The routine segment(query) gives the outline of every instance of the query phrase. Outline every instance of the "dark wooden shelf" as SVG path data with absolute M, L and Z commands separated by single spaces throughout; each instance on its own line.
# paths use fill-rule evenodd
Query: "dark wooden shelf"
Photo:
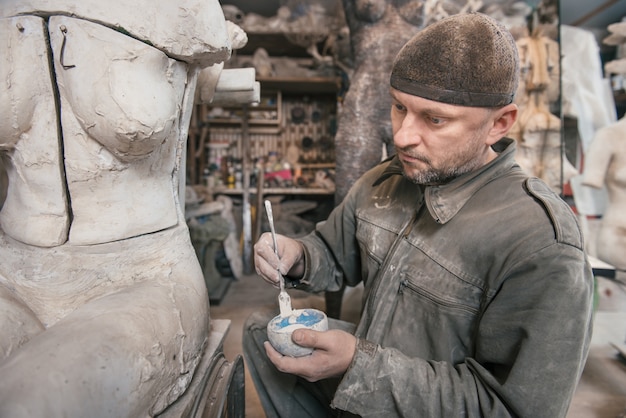
M 240 118 L 209 118 L 206 122 L 210 125 L 242 125 L 244 119 Z M 257 119 L 251 118 L 247 120 L 249 125 L 266 125 L 277 126 L 281 123 L 279 120 L 261 119 Z
M 270 56 L 275 57 L 286 56 L 294 58 L 309 58 L 310 56 L 307 52 L 305 47 L 291 43 L 283 33 L 269 33 L 247 32 L 248 40 L 247 44 L 242 48 L 237 50 L 237 54 L 246 55 L 253 55 L 258 48 L 264 48 Z M 323 47 L 323 42 L 319 42 L 318 48 Z
M 341 81 L 339 77 L 257 77 L 257 81 L 261 82 L 261 90 L 264 91 L 272 90 L 281 91 L 284 93 L 312 94 L 325 94 L 336 93 L 339 89 Z

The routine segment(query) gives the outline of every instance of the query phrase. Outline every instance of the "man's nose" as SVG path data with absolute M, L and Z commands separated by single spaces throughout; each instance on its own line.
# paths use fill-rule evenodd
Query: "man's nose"
M 407 115 L 402 121 L 399 127 L 394 134 L 394 145 L 398 148 L 417 145 L 422 142 L 422 128 L 417 118 L 409 115 Z

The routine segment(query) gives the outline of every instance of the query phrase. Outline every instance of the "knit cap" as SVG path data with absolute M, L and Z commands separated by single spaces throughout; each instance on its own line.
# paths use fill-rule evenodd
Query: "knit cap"
M 501 24 L 489 16 L 479 13 L 468 13 L 450 16 L 428 26 L 419 32 L 405 44 L 396 57 L 393 64 L 390 81 L 392 87 L 405 93 L 440 102 L 457 105 L 479 107 L 499 107 L 512 103 L 519 81 L 519 60 L 517 46 L 511 33 Z

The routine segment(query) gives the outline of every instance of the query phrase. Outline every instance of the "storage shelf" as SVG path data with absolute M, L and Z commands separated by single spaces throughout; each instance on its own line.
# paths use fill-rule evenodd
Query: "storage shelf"
M 192 116 L 194 130 L 190 136 L 194 146 L 189 148 L 188 155 L 203 161 L 193 168 L 197 182 L 199 173 L 203 173 L 210 161 L 219 161 L 227 155 L 241 159 L 242 163 L 241 171 L 243 179 L 250 179 L 253 164 L 252 157 L 266 156 L 271 150 L 286 155 L 290 146 L 297 146 L 303 137 L 320 138 L 332 137 L 336 128 L 336 99 L 341 87 L 341 79 L 331 71 L 318 76 L 303 76 L 308 73 L 304 67 L 297 77 L 292 76 L 256 77 L 261 86 L 261 100 L 258 105 L 239 106 L 218 106 L 226 111 L 211 113 L 210 104 L 199 104 Z M 319 187 L 260 187 L 242 187 L 247 185 L 245 181 L 237 188 L 229 188 L 225 185 L 205 189 L 212 195 L 224 195 L 242 198 L 242 233 L 244 266 L 251 261 L 252 244 L 260 234 L 261 222 L 252 215 L 250 201 L 256 200 L 256 213 L 262 210 L 259 203 L 264 196 L 293 196 L 307 200 L 323 201 L 325 205 L 332 201 L 336 190 Z M 303 162 L 294 167 L 302 170 L 306 175 L 315 170 L 334 169 L 332 150 L 318 149 L 317 144 L 311 148 L 303 149 L 299 157 Z M 303 108 L 307 116 L 303 122 L 291 123 L 291 111 L 296 107 Z M 239 59 L 243 51 L 238 51 Z M 315 110 L 318 116 L 314 117 Z

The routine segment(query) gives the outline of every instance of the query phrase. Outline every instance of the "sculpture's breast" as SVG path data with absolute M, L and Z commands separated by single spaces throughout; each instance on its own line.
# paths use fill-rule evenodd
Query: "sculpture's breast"
M 72 113 L 83 131 L 122 161 L 132 161 L 150 154 L 172 135 L 178 127 L 180 105 L 186 82 L 187 65 L 169 58 L 162 52 L 140 41 L 98 24 L 66 17 L 52 17 L 50 21 L 50 34 L 55 57 L 55 65 L 61 98 L 62 113 Z M 68 105 L 70 109 L 64 110 L 63 105 Z

